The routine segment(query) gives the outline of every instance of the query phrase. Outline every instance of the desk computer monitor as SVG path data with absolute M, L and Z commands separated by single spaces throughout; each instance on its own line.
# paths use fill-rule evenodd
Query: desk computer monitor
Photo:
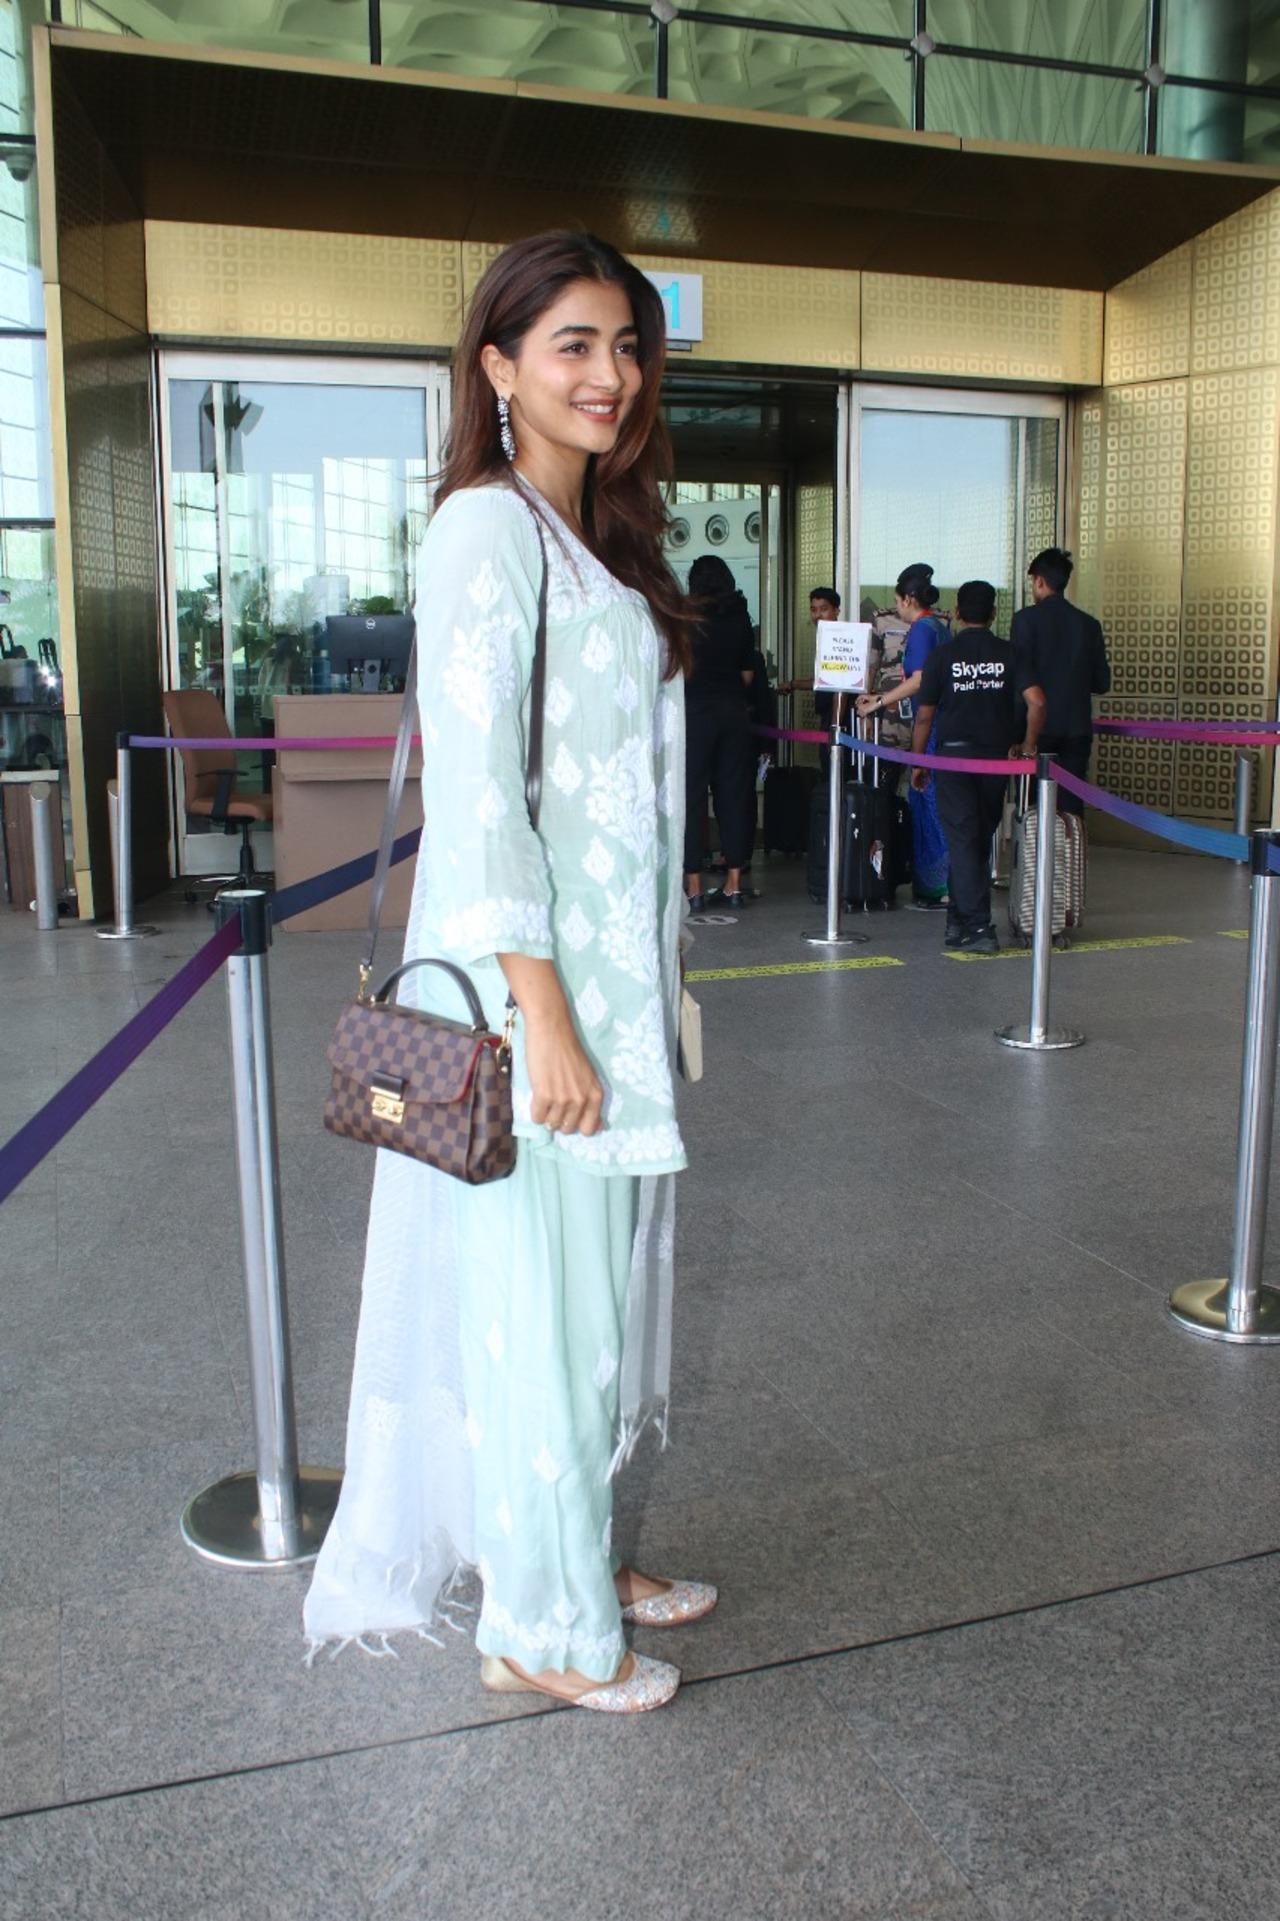
M 414 631 L 412 616 L 399 614 L 366 616 L 326 616 L 324 644 L 330 657 L 330 672 L 336 690 L 342 690 L 349 675 L 351 691 L 377 693 L 383 674 L 404 686 Z

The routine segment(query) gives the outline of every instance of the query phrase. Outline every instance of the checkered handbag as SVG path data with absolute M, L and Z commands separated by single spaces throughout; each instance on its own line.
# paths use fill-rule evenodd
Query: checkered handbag
M 516 1010 L 510 997 L 502 1035 L 489 1031 L 480 998 L 468 973 L 450 961 L 426 957 L 405 961 L 375 991 L 370 991 L 374 952 L 417 709 L 415 641 L 410 657 L 371 892 L 368 930 L 357 999 L 344 1009 L 328 1051 L 332 1083 L 324 1111 L 324 1125 L 333 1133 L 409 1156 L 471 1185 L 509 1176 L 516 1161 L 511 1092 L 512 1032 Z M 541 521 L 533 515 L 542 551 L 542 571 L 531 678 L 525 790 L 529 819 L 536 829 L 541 801 L 543 716 L 546 661 L 547 563 Z M 391 997 L 403 977 L 421 967 L 439 968 L 456 983 L 466 1006 L 468 1021 L 457 1021 L 402 1004 Z
M 353 1002 L 344 1010 L 328 1050 L 332 1079 L 323 1122 L 331 1132 L 418 1159 L 470 1185 L 504 1178 L 515 1167 L 516 1149 L 512 1121 L 510 1036 L 489 1033 L 480 1000 L 467 973 L 445 960 L 427 959 L 406 963 L 366 999 Z M 466 1003 L 469 1021 L 454 1021 L 400 1004 L 390 997 L 403 976 L 422 966 L 441 969 L 456 982 Z

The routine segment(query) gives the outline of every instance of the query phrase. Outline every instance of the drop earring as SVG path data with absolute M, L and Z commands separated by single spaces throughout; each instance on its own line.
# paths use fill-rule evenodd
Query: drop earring
M 516 445 L 510 418 L 510 407 L 508 399 L 500 394 L 497 401 L 500 440 L 503 452 L 508 461 L 514 461 L 516 454 Z

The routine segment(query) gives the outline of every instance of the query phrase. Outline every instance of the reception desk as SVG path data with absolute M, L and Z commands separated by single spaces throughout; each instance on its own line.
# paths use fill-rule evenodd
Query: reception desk
M 275 874 L 277 887 L 285 888 L 376 848 L 381 830 L 391 763 L 391 748 L 328 751 L 280 750 L 273 773 Z M 401 706 L 399 695 L 278 695 L 274 702 L 275 734 L 282 739 L 313 737 L 389 737 L 395 734 Z M 286 930 L 358 929 L 367 925 L 370 889 L 367 883 L 283 923 Z M 406 926 L 415 862 L 408 860 L 391 869 L 381 922 L 384 929 Z M 413 749 L 396 827 L 398 836 L 421 824 L 421 753 Z M 399 950 L 393 945 L 385 957 L 387 972 L 397 962 Z

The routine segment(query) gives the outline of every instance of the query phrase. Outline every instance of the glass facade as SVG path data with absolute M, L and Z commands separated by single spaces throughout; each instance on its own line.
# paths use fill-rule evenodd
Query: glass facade
M 168 40 L 494 79 L 513 79 L 639 97 L 660 95 L 682 101 L 1073 149 L 1141 152 L 1272 164 L 1280 150 L 1280 9 L 1273 0 L 1065 0 L 1033 7 L 1020 0 L 749 0 L 696 0 L 665 27 L 637 4 L 624 11 L 604 0 L 305 0 L 23 0 L 22 11 L 97 30 Z

